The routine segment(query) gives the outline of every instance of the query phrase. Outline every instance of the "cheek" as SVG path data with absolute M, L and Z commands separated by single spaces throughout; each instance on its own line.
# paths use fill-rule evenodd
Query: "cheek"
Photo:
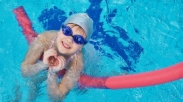
M 57 44 L 61 42 L 59 37 L 57 37 L 56 41 L 56 45 Z
M 62 40 L 60 39 L 63 39 L 59 36 L 58 36 L 55 43 L 56 43 L 57 47 L 61 45 L 62 44 Z
M 56 40 L 58 42 L 60 42 L 63 38 L 64 40 L 64 36 L 62 34 L 58 34 L 58 36 Z
M 63 35 L 60 33 L 59 33 L 57 38 L 61 39 L 62 37 L 63 39 Z
M 64 36 L 64 35 L 60 30 L 58 33 L 58 38 L 63 38 Z

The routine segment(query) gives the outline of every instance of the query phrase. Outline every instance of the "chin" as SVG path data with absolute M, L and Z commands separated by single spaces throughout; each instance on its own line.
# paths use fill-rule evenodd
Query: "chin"
M 77 51 L 72 51 L 64 48 L 63 46 L 63 48 L 61 47 L 58 48 L 57 46 L 57 51 L 59 54 L 60 55 L 67 56 L 71 56 Z
M 68 56 L 66 57 L 73 55 L 67 51 L 59 50 L 58 51 L 59 55 L 66 56 Z

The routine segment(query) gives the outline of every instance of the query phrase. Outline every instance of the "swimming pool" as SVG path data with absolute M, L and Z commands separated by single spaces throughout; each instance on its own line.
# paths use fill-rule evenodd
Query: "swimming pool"
M 15 8 L 23 5 L 27 13 L 33 23 L 34 28 L 36 32 L 41 32 L 52 29 L 58 29 L 63 20 L 72 13 L 79 12 L 86 12 L 93 18 L 95 31 L 89 44 L 85 46 L 86 54 L 90 59 L 86 59 L 86 67 L 84 71 L 86 73 L 95 76 L 107 76 L 120 75 L 126 73 L 131 74 L 154 70 L 172 65 L 183 60 L 183 23 L 183 2 L 180 0 L 175 1 L 173 0 L 164 0 L 160 1 L 156 0 L 150 2 L 145 0 L 139 0 L 141 1 L 133 0 L 128 1 L 122 0 L 121 1 L 115 0 L 91 0 L 87 1 L 81 0 L 59 0 L 61 1 L 56 0 L 38 1 L 34 0 L 30 1 L 23 1 L 9 0 L 11 1 L 0 0 L 1 13 L 0 22 L 1 39 L 0 44 L 0 56 L 1 60 L 0 64 L 2 65 L 0 79 L 0 101 L 5 102 L 10 101 L 27 102 L 49 102 L 46 91 L 46 86 L 44 73 L 35 78 L 27 79 L 22 78 L 20 71 L 20 65 L 25 55 L 28 48 L 28 44 L 24 37 L 12 11 Z M 160 85 L 138 88 L 112 90 L 108 89 L 80 89 L 74 88 L 68 95 L 64 102 L 122 102 L 183 102 L 183 79 Z M 38 84 L 31 83 L 33 79 Z

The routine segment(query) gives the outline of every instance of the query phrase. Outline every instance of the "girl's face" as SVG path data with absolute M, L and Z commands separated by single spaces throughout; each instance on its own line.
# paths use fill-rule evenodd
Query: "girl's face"
M 83 46 L 83 45 L 78 44 L 73 41 L 73 37 L 71 36 L 67 36 L 63 34 L 62 30 L 59 30 L 58 32 L 58 36 L 56 40 L 56 46 L 59 52 L 64 55 L 69 56 L 73 55 L 73 54 L 79 50 L 81 50 Z M 80 35 L 84 37 L 84 39 L 86 39 L 86 35 L 83 29 L 78 26 L 77 26 L 73 24 L 67 24 L 67 26 L 68 26 L 72 29 L 73 35 Z

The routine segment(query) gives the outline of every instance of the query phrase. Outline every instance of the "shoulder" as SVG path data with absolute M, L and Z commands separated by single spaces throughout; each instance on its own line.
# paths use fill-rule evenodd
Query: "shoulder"
M 70 67 L 72 67 L 78 69 L 82 69 L 83 67 L 83 62 L 84 64 L 83 59 L 83 54 L 84 53 L 80 52 L 76 54 L 73 58 L 68 65 Z
M 83 60 L 83 53 L 81 51 L 77 53 L 73 59 L 74 60 L 79 60 L 77 59 L 82 60 Z
M 75 61 L 83 61 L 83 53 L 81 51 L 79 52 L 75 55 L 73 57 L 70 61 L 68 65 L 75 63 Z
M 49 30 L 51 31 L 46 31 L 39 34 L 38 33 L 38 37 L 35 39 L 38 41 L 44 43 L 50 43 L 50 41 L 56 37 L 58 31 L 54 30 Z
M 45 48 L 46 49 L 50 46 L 51 42 L 56 36 L 58 31 L 54 30 L 49 30 L 51 31 L 46 31 L 39 34 L 38 35 L 31 44 L 30 46 L 33 46 L 31 47 L 36 46 L 41 46 Z
M 50 31 L 46 31 L 39 34 L 38 35 L 39 38 L 50 38 L 51 37 L 52 38 L 56 36 L 58 32 L 59 31 L 53 30 L 48 30 Z

